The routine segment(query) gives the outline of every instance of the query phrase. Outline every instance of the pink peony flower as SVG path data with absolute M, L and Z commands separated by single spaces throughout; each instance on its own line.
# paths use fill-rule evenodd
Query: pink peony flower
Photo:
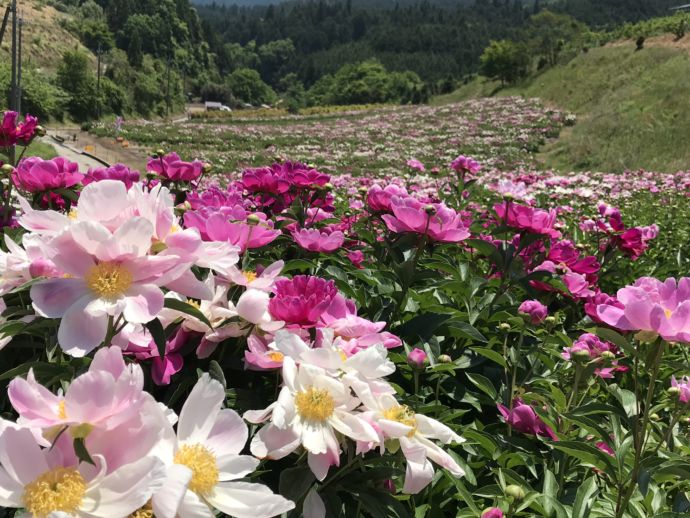
M 558 438 L 553 430 L 539 417 L 531 406 L 523 402 L 519 399 L 516 399 L 512 411 L 500 403 L 496 406 L 504 418 L 507 424 L 519 432 L 534 435 L 547 437 L 557 442 Z
M 519 313 L 529 316 L 532 324 L 537 325 L 542 323 L 548 315 L 548 308 L 537 300 L 527 300 L 522 302 L 518 309 Z
M 412 197 L 404 197 L 394 196 L 391 200 L 392 215 L 384 214 L 382 218 L 390 231 L 397 233 L 415 233 L 428 236 L 431 241 L 452 243 L 459 242 L 468 238 L 470 233 L 461 217 L 458 213 L 442 204 L 424 204 Z
M 389 212 L 392 210 L 391 205 L 392 196 L 407 197 L 408 193 L 406 189 L 395 184 L 391 184 L 382 189 L 379 185 L 372 186 L 367 193 L 367 205 L 372 211 L 379 212 Z
M 197 179 L 202 175 L 204 164 L 196 159 L 192 162 L 183 162 L 177 154 L 173 152 L 163 157 L 150 158 L 147 164 L 147 171 L 155 173 L 171 181 L 184 181 L 189 182 Z
M 78 170 L 78 164 L 69 161 L 63 157 L 59 157 L 49 160 L 44 160 L 38 157 L 30 157 L 21 160 L 17 167 L 12 173 L 12 179 L 14 184 L 19 188 L 32 193 L 42 192 L 62 188 L 68 188 L 80 183 L 84 177 Z
M 360 250 L 354 250 L 356 251 L 351 251 L 347 253 L 347 257 L 352 263 L 355 267 L 359 269 L 363 269 L 362 264 L 364 260 L 364 253 Z
M 422 350 L 418 348 L 414 348 L 407 356 L 407 363 L 419 369 L 424 369 L 425 364 L 428 360 L 427 354 Z
M 273 221 L 268 220 L 264 213 L 249 214 L 241 205 L 236 207 L 209 208 L 186 212 L 184 216 L 185 227 L 198 229 L 202 238 L 207 241 L 213 241 L 228 242 L 240 248 L 242 254 L 248 249 L 258 248 L 269 244 L 279 236 L 282 232 L 273 228 Z
M 500 508 L 494 507 L 490 508 L 488 508 L 483 511 L 480 518 L 504 518 L 504 516 L 503 512 Z
M 290 279 L 280 279 L 275 282 L 275 296 L 269 301 L 269 310 L 274 319 L 283 321 L 289 325 L 296 325 L 304 327 L 314 327 L 323 313 L 328 309 L 338 292 L 333 281 L 328 281 L 318 277 L 302 275 L 298 275 Z
M 140 173 L 134 170 L 130 170 L 127 166 L 118 163 L 106 168 L 95 168 L 89 169 L 83 180 L 83 184 L 87 185 L 91 183 L 107 179 L 118 180 L 124 183 L 129 190 L 134 183 L 139 181 L 140 177 Z
M 518 204 L 511 202 L 505 202 L 494 206 L 495 211 L 504 224 L 510 227 L 538 234 L 543 234 L 553 238 L 557 238 L 561 235 L 559 231 L 554 228 L 556 223 L 557 213 L 554 209 L 548 211 Z
M 474 174 L 478 173 L 481 168 L 480 164 L 475 160 L 469 157 L 464 156 L 460 155 L 453 160 L 451 164 L 452 169 L 459 173 L 467 173 Z
M 690 342 L 690 278 L 682 278 L 677 281 L 671 277 L 664 282 L 648 277 L 644 277 L 639 279 L 632 285 L 619 290 L 616 297 L 617 303 L 612 303 L 605 302 L 597 306 L 597 315 L 601 321 L 615 328 L 625 331 L 646 331 L 658 334 L 665 340 L 675 342 Z
M 597 367 L 594 373 L 602 378 L 613 378 L 614 372 L 625 372 L 629 369 L 624 366 L 619 366 L 614 357 L 621 353 L 616 346 L 610 342 L 604 341 L 595 335 L 590 333 L 584 333 L 573 343 L 572 347 L 564 348 L 563 350 L 562 357 L 567 360 L 572 360 L 573 354 L 582 351 L 587 353 L 589 360 L 599 364 L 610 362 L 610 366 L 606 367 Z
M 675 376 L 672 376 L 672 381 L 671 383 L 672 387 L 679 389 L 679 401 L 686 404 L 690 403 L 690 377 L 686 376 L 678 381 L 676 380 Z
M 316 229 L 303 229 L 292 232 L 293 240 L 302 248 L 314 252 L 330 253 L 338 249 L 343 245 L 345 238 L 344 234 L 339 231 L 327 231 Z
M 410 159 L 406 162 L 407 166 L 411 168 L 420 172 L 424 172 L 426 169 L 423 163 L 422 164 L 419 160 L 412 158 L 414 159 Z
M 624 308 L 624 305 L 615 298 L 603 292 L 599 292 L 588 299 L 584 306 L 585 313 L 590 317 L 592 321 L 599 324 L 605 324 L 599 317 L 597 313 L 597 307 L 601 305 L 610 305 L 619 308 Z
M 0 125 L 0 147 L 11 147 L 17 144 L 24 145 L 28 145 L 34 136 L 38 123 L 38 119 L 30 115 L 26 115 L 24 121 L 18 122 L 18 113 L 13 111 L 5 111 Z

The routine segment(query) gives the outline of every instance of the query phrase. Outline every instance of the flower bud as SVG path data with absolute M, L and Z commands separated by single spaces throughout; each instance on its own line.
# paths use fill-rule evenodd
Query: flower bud
M 368 190 L 367 188 L 362 186 L 363 187 L 359 187 L 358 190 L 359 194 L 364 195 L 368 194 Z
M 659 421 L 661 419 L 659 415 L 657 413 L 653 413 L 649 416 L 652 421 Z
M 611 351 L 603 351 L 600 356 L 601 356 L 601 358 L 607 361 L 613 361 L 615 358 L 615 354 Z
M 407 362 L 412 366 L 419 369 L 423 369 L 425 364 L 428 360 L 427 354 L 422 350 L 418 348 L 414 348 L 407 356 Z
M 165 156 L 165 152 L 163 149 L 159 149 L 155 151 L 154 156 L 158 157 L 156 158 L 163 158 L 161 157 Z
M 46 130 L 43 126 L 39 125 L 35 127 L 35 135 L 42 137 L 46 135 Z
M 520 486 L 516 485 L 508 485 L 505 489 L 505 494 L 510 497 L 516 500 L 521 500 L 525 498 L 525 492 Z
M 670 396 L 676 397 L 680 395 L 681 391 L 679 387 L 669 387 L 667 390 L 667 394 Z
M 575 361 L 582 362 L 587 362 L 590 358 L 590 353 L 588 350 L 584 349 L 580 349 L 572 352 L 571 355 Z
M 452 359 L 449 355 L 445 354 L 441 354 L 443 355 L 439 355 L 438 360 L 439 363 L 446 363 L 444 364 L 452 363 L 453 360 Z
M 544 321 L 548 324 L 551 325 L 555 324 L 557 321 L 557 319 L 553 316 L 547 316 Z
M 505 322 L 503 322 L 498 325 L 498 329 L 502 331 L 509 331 L 511 328 L 510 324 Z
M 259 224 L 261 220 L 260 219 L 256 214 L 250 214 L 247 218 L 247 223 L 253 225 Z
M 333 190 L 334 188 L 333 184 L 329 182 L 327 183 L 325 183 L 322 187 L 323 190 L 329 192 Z
M 436 214 L 436 209 L 433 205 L 429 204 L 424 207 L 425 214 L 432 215 Z
M 207 162 L 203 164 L 202 169 L 203 173 L 206 174 L 210 173 L 213 169 L 213 165 L 210 163 Z
M 3 164 L 1 168 L 0 166 L 0 171 L 1 171 L 3 175 L 7 175 L 11 174 L 14 169 L 10 164 Z

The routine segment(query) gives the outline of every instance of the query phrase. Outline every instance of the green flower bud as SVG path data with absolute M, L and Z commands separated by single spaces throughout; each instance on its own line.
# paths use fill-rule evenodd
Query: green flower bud
M 503 322 L 498 325 L 498 329 L 502 331 L 508 331 L 512 328 L 511 327 L 509 323 Z
M 452 363 L 453 360 L 452 359 L 449 355 L 445 354 L 442 354 L 438 356 L 438 362 L 441 363 L 447 364 L 448 363 Z
M 247 218 L 247 223 L 253 225 L 259 224 L 261 220 L 260 219 L 256 214 L 250 214 Z
M 429 204 L 424 207 L 424 211 L 429 215 L 433 215 L 436 213 L 436 209 L 433 205 Z
M 588 350 L 580 349 L 571 353 L 571 355 L 575 361 L 582 362 L 587 362 L 590 358 L 590 354 Z
M 3 173 L 1 174 L 7 175 L 11 174 L 14 168 L 9 164 L 3 164 L 0 170 Z
M 508 485 L 505 489 L 505 494 L 510 497 L 516 500 L 521 500 L 525 498 L 525 494 L 524 489 L 517 485 Z

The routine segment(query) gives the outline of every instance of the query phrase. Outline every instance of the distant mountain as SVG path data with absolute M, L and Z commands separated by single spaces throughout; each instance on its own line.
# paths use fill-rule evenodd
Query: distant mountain
M 290 2 L 297 3 L 301 0 L 192 0 L 191 4 L 200 5 L 206 5 L 229 6 L 236 5 L 242 7 L 263 7 L 273 4 L 275 5 Z M 394 8 L 396 4 L 402 7 L 415 4 L 420 3 L 420 0 L 353 0 L 352 5 L 358 7 L 383 9 Z M 476 0 L 430 0 L 430 4 L 446 7 L 473 5 Z M 338 0 L 326 0 L 332 3 Z

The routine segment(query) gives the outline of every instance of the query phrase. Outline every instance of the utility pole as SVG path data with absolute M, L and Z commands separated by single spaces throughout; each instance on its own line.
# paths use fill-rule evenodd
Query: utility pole
M 11 73 L 10 96 L 10 110 L 16 111 L 16 101 L 17 79 L 17 4 L 16 0 L 12 0 L 12 36 L 11 59 Z
M 3 38 L 7 25 L 9 19 L 9 15 L 11 11 L 11 5 L 8 5 L 5 11 L 5 12 L 0 29 L 0 45 L 1 45 Z
M 167 61 L 166 76 L 166 117 L 170 117 L 171 108 L 170 89 L 170 84 L 171 64 L 172 58 L 170 54 Z
M 16 103 L 15 105 L 17 113 L 21 113 L 22 84 L 22 30 L 24 23 L 23 18 L 18 18 L 18 35 L 17 58 L 17 70 Z
M 101 59 L 102 49 L 100 41 L 97 50 L 97 119 L 101 119 L 101 100 L 100 93 L 101 71 Z

